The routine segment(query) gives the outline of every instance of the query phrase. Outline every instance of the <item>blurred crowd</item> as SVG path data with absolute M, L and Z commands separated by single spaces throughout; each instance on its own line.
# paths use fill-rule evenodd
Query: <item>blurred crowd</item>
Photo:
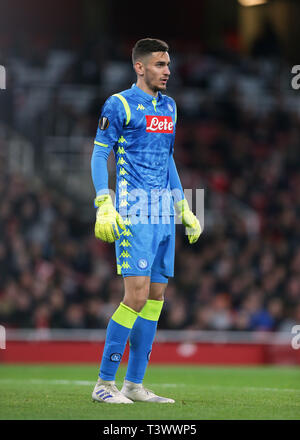
M 171 67 L 173 76 L 168 93 L 176 99 L 178 106 L 178 121 L 175 149 L 175 159 L 184 188 L 205 188 L 205 220 L 204 231 L 197 243 L 190 246 L 181 225 L 177 226 L 175 277 L 169 281 L 164 306 L 159 324 L 160 329 L 226 330 L 245 331 L 290 331 L 291 326 L 300 322 L 300 204 L 300 115 L 287 85 L 282 85 L 281 66 L 274 60 L 247 59 L 236 54 L 208 55 L 194 53 L 173 55 Z M 93 233 L 94 217 L 88 222 L 81 221 L 75 201 L 38 177 L 31 179 L 15 174 L 7 173 L 3 162 L 0 171 L 0 324 L 14 328 L 105 328 L 111 315 L 122 299 L 123 291 L 122 277 L 116 275 L 114 246 L 95 239 Z M 53 136 L 77 134 L 94 137 L 101 106 L 109 94 L 130 87 L 133 76 L 127 59 L 121 50 L 108 59 L 95 47 L 76 58 L 72 58 L 59 78 L 62 84 L 82 84 L 99 86 L 97 98 L 93 97 L 77 108 L 66 104 L 62 88 L 56 89 L 49 106 L 44 112 L 51 115 L 53 124 L 44 124 L 43 129 Z M 4 121 L 22 130 L 30 115 L 18 113 L 18 106 L 24 106 L 24 100 L 15 102 L 14 119 Z M 14 81 L 18 81 L 17 68 L 14 60 Z M 44 114 L 37 105 L 39 119 Z

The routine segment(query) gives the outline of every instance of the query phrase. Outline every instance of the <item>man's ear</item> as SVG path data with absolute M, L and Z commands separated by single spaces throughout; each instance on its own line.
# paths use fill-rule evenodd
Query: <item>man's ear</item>
M 139 76 L 143 76 L 144 74 L 144 64 L 140 61 L 136 61 L 135 65 L 134 63 L 134 68 L 137 75 Z

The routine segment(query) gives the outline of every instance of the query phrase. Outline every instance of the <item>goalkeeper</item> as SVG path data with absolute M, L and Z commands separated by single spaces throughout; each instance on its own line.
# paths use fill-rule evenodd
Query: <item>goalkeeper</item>
M 91 163 L 92 177 L 96 192 L 95 205 L 97 209 L 95 228 L 96 237 L 106 242 L 115 242 L 117 272 L 123 276 L 124 284 L 124 298 L 108 323 L 104 349 L 100 367 L 99 377 L 92 394 L 93 400 L 108 403 L 130 403 L 138 401 L 173 403 L 173 399 L 159 396 L 144 387 L 142 383 L 148 363 L 169 277 L 174 277 L 175 231 L 175 219 L 174 206 L 186 228 L 190 244 L 196 242 L 201 234 L 200 223 L 191 211 L 185 198 L 173 157 L 173 153 L 177 112 L 174 100 L 160 92 L 164 92 L 170 75 L 168 45 L 160 40 L 147 38 L 138 41 L 132 51 L 133 66 L 137 75 L 137 82 L 129 89 L 108 98 L 103 107 L 98 126 Z M 112 148 L 115 154 L 117 175 L 116 188 L 116 201 L 114 208 L 108 189 L 107 159 Z M 115 385 L 115 376 L 123 355 L 128 337 L 130 345 L 129 358 L 126 376 L 120 392 Z

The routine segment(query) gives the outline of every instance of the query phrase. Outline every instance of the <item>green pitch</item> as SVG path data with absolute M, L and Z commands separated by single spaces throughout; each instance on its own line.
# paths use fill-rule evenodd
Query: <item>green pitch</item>
M 216 419 L 300 419 L 300 369 L 296 367 L 233 367 L 149 366 L 144 382 L 145 386 L 162 395 L 176 399 L 176 404 L 136 403 L 132 405 L 113 405 L 93 403 L 91 399 L 91 393 L 97 377 L 98 366 L 66 365 L 38 365 L 6 365 L 0 367 L 0 419 L 52 419 L 145 420 L 193 420 Z M 118 372 L 116 383 L 120 387 L 125 371 L 122 366 Z

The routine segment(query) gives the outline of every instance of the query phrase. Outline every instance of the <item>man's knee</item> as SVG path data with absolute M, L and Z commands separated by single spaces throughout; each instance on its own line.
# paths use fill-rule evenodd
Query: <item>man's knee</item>
M 163 301 L 164 299 L 164 295 L 167 287 L 167 283 L 159 283 L 153 282 L 150 284 L 149 299 L 160 301 Z
M 124 295 L 123 303 L 137 312 L 140 312 L 146 303 L 146 302 L 148 298 L 148 294 L 145 293 L 147 292 L 141 291 L 134 291 L 136 292 L 131 292 Z
M 134 310 L 140 312 L 145 305 L 149 295 L 149 287 L 150 283 L 149 281 L 149 277 L 130 277 L 131 279 L 127 278 L 124 278 L 125 292 L 124 296 L 123 303 Z

